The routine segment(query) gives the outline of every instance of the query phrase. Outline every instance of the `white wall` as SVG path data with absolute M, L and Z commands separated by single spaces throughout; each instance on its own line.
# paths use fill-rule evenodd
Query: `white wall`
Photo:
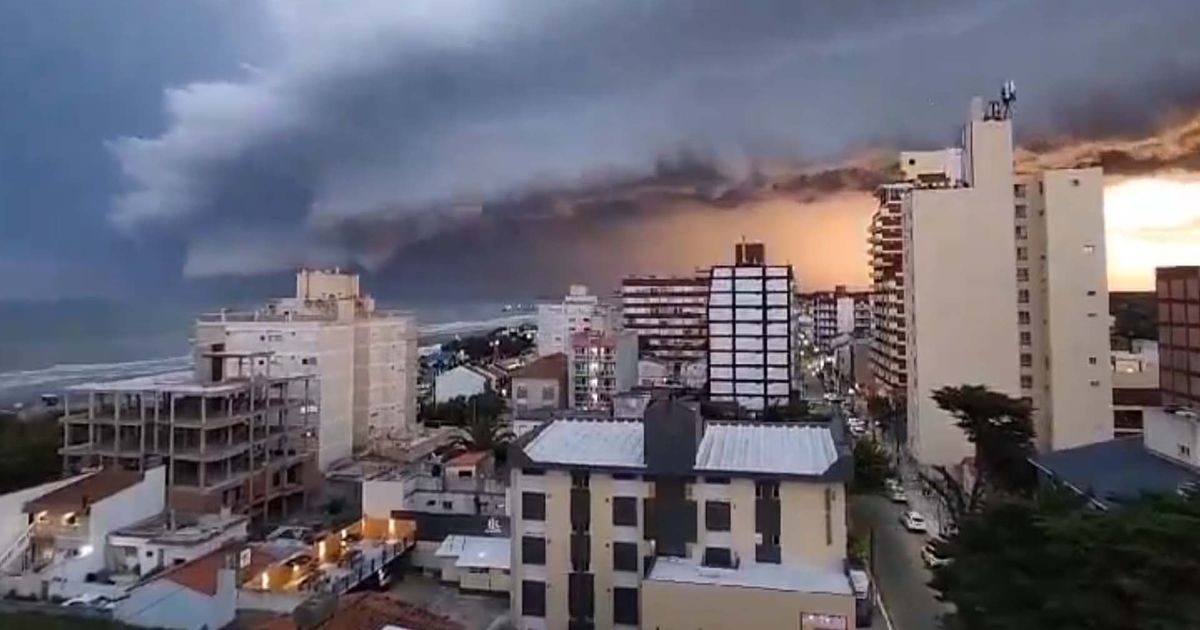
M 906 314 L 908 378 L 909 448 L 918 461 L 925 464 L 957 464 L 973 451 L 952 418 L 931 399 L 933 389 L 975 383 L 1012 396 L 1020 396 L 1014 230 L 1011 125 L 1009 121 L 974 121 L 968 133 L 972 144 L 974 188 L 914 190 L 905 201 Z
M 362 515 L 377 518 L 390 518 L 392 510 L 403 509 L 404 499 L 407 489 L 406 480 L 363 480 L 362 485 Z
M 1143 442 L 1147 448 L 1165 457 L 1193 467 L 1200 466 L 1200 417 L 1167 412 L 1160 408 L 1147 408 L 1144 413 Z
M 1046 303 L 1048 355 L 1050 363 L 1050 434 L 1047 441 L 1051 450 L 1065 449 L 1110 439 L 1113 434 L 1112 396 L 1112 374 L 1108 360 L 1110 348 L 1102 171 L 1098 168 L 1046 171 L 1044 181 L 1047 268 Z
M 29 515 L 24 512 L 24 507 L 26 503 L 76 481 L 85 478 L 89 474 L 83 474 L 56 481 L 49 482 L 0 496 L 0 555 L 7 553 L 12 546 L 27 529 L 29 525 Z
M 88 544 L 92 546 L 92 551 L 89 555 L 63 561 L 61 566 L 53 570 L 56 575 L 72 580 L 83 580 L 88 572 L 94 572 L 105 568 L 108 537 L 114 531 L 134 524 L 164 512 L 166 502 L 166 466 L 159 466 L 145 472 L 140 482 L 115 494 L 93 503 L 89 509 L 88 522 Z
M 482 394 L 486 390 L 487 378 L 465 366 L 458 366 L 436 376 L 434 389 L 436 402 L 446 402 L 460 396 L 468 398 L 474 395 Z
M 167 579 L 155 579 L 130 591 L 128 598 L 122 601 L 113 613 L 115 619 L 126 624 L 142 627 L 188 630 L 218 630 L 232 623 L 236 615 L 238 599 L 235 572 L 231 570 L 221 570 L 218 574 L 217 594 L 213 596 L 198 592 Z

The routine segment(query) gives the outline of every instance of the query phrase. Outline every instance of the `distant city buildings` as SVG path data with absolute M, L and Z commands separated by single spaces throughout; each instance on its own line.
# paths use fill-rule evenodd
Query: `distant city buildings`
M 1044 452 L 1108 439 L 1112 431 L 1106 275 L 1100 169 L 1096 168 L 1051 171 L 1018 177 L 1013 172 L 1012 125 L 1007 102 L 984 104 L 976 98 L 964 132 L 964 148 L 902 155 L 902 168 L 911 168 L 909 188 L 885 189 L 889 214 L 894 190 L 901 206 L 903 326 L 909 449 L 921 463 L 956 464 L 974 453 L 962 433 L 930 397 L 940 387 L 975 383 L 1027 400 L 1033 405 L 1037 447 Z M 887 385 L 888 340 L 881 332 L 876 338 L 876 372 Z
M 571 335 L 568 356 L 568 407 L 581 410 L 612 409 L 612 400 L 617 393 L 625 391 L 636 385 L 638 376 L 637 347 L 637 336 L 632 334 L 585 330 Z
M 482 394 L 488 391 L 493 391 L 502 397 L 507 394 L 505 386 L 508 379 L 507 374 L 501 369 L 492 365 L 480 366 L 463 364 L 440 373 L 434 378 L 434 400 L 439 403 L 446 402 L 460 397 L 465 398 Z
M 708 303 L 708 376 L 710 399 L 719 402 L 733 402 L 753 413 L 763 412 L 769 406 L 789 404 L 791 392 L 794 360 L 793 305 L 795 292 L 793 271 L 790 265 L 767 265 L 764 245 L 760 243 L 741 243 L 736 246 L 734 265 L 715 265 L 711 270 Z
M 873 326 L 871 300 L 872 294 L 868 291 L 851 291 L 839 284 L 833 291 L 819 291 L 800 294 L 799 300 L 808 304 L 802 310 L 813 314 L 813 341 L 817 348 L 826 352 L 832 350 L 838 338 L 867 338 L 870 334 Z
M 245 312 L 226 311 L 201 317 L 196 323 L 196 343 L 218 352 L 267 353 L 253 361 L 253 370 L 280 376 L 308 376 L 317 377 L 317 404 L 319 408 L 319 465 L 324 471 L 337 461 L 367 448 L 372 440 L 385 440 L 409 434 L 416 427 L 417 328 L 413 316 L 376 309 L 374 299 L 360 291 L 358 276 L 344 271 L 306 270 L 297 272 L 295 297 L 274 300 L 261 308 Z
M 640 358 L 659 360 L 675 375 L 679 375 L 687 366 L 705 361 L 707 346 L 707 303 L 710 279 L 706 270 L 694 276 L 630 276 L 622 279 L 621 290 L 622 320 L 624 329 L 638 334 Z
M 856 601 L 846 568 L 846 484 L 853 470 L 848 445 L 836 441 L 829 427 L 778 423 L 705 422 L 696 403 L 663 396 L 651 402 L 642 421 L 600 420 L 553 420 L 521 440 L 511 456 L 512 536 L 512 620 L 520 629 L 585 627 L 608 628 L 853 628 Z
M 1160 384 L 1163 405 L 1174 405 L 1200 408 L 1200 266 L 1157 268 L 1156 285 L 1158 317 L 1160 371 Z
M 538 304 L 536 346 L 538 356 L 545 356 L 557 353 L 567 354 L 572 334 L 591 330 L 603 332 L 612 331 L 615 327 L 615 317 L 609 305 L 601 303 L 598 297 L 589 293 L 585 285 L 571 285 L 569 292 L 560 303 Z

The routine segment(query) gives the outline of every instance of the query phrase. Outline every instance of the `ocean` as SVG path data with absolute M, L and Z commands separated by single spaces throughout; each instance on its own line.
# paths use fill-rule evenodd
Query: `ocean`
M 167 303 L 136 305 L 98 300 L 68 300 L 56 302 L 36 303 L 0 303 L 0 406 L 29 402 L 44 393 L 60 393 L 64 387 L 79 383 L 127 378 L 186 368 L 191 365 L 189 340 L 195 315 L 217 309 L 200 305 Z M 381 308 L 396 308 L 410 311 L 417 315 L 422 344 L 435 343 L 459 335 L 533 321 L 532 312 L 507 310 L 504 304 L 489 302 L 485 303 L 428 303 L 415 305 L 381 304 Z

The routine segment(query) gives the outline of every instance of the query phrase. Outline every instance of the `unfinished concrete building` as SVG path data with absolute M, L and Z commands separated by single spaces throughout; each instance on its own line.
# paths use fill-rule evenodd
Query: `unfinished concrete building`
M 315 386 L 307 376 L 275 377 L 248 369 L 255 361 L 271 353 L 228 353 L 218 347 L 198 348 L 195 369 L 109 382 L 72 386 L 64 397 L 65 411 L 62 421 L 64 470 L 70 473 L 97 466 L 118 467 L 141 472 L 161 462 L 167 467 L 169 507 L 190 512 L 215 512 L 224 506 L 256 518 L 277 518 L 303 508 L 309 493 L 320 481 L 316 465 Z

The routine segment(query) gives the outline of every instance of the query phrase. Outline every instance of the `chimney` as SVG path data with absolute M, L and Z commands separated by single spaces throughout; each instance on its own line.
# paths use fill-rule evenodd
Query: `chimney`
M 765 246 L 763 243 L 751 242 L 742 242 L 735 245 L 735 260 L 737 266 L 761 266 L 765 265 Z

